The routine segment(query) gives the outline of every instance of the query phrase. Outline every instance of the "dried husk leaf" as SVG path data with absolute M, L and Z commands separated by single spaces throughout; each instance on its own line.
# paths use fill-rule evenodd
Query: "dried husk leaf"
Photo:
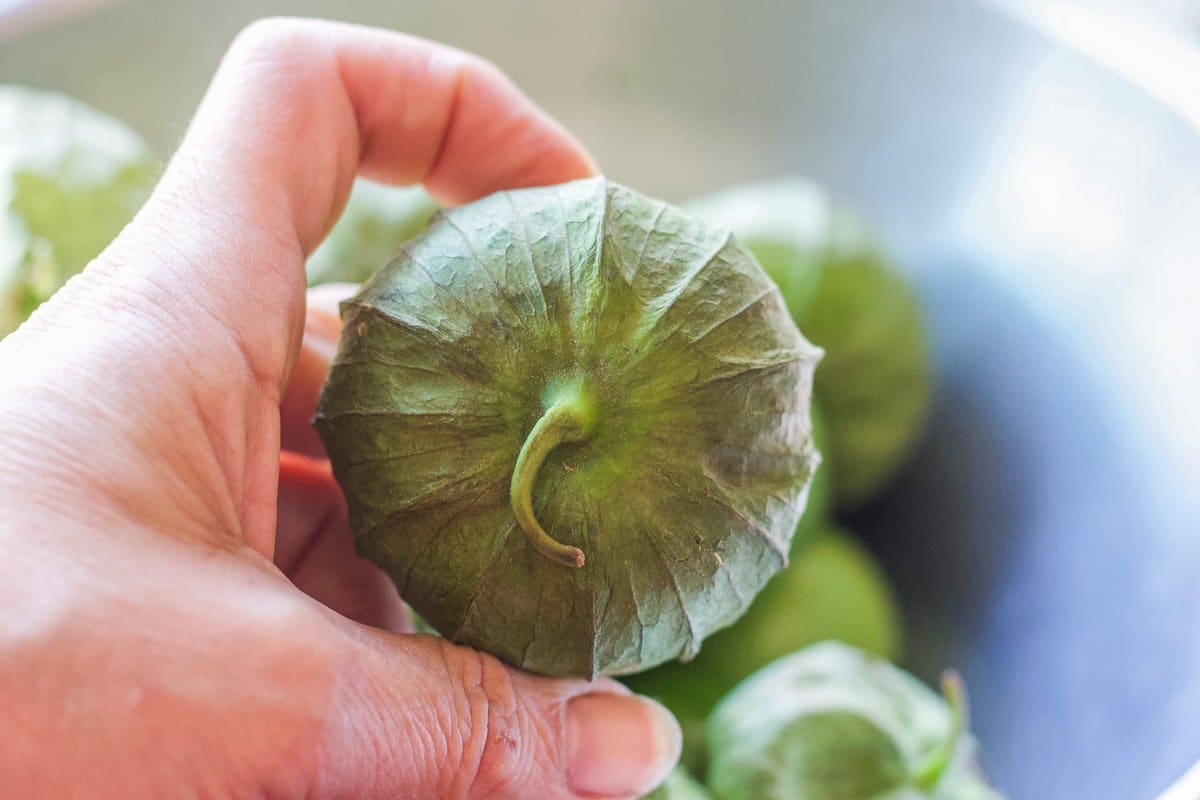
M 386 570 L 415 611 L 451 640 L 475 646 L 531 671 L 559 675 L 626 674 L 696 652 L 704 636 L 731 623 L 784 563 L 817 459 L 811 440 L 808 412 L 812 373 L 821 352 L 800 335 L 772 281 L 729 232 L 597 177 L 551 187 L 504 192 L 443 213 L 343 307 L 344 334 L 315 419 L 346 497 L 359 551 Z M 531 484 L 532 512 L 550 537 L 587 555 L 582 568 L 567 567 L 536 550 L 513 512 L 513 469 L 532 429 L 564 397 L 587 411 L 587 433 L 550 450 Z

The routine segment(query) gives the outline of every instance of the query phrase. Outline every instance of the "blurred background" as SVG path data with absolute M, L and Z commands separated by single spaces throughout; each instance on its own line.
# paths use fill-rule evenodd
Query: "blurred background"
M 988 773 L 1012 798 L 1155 798 L 1200 757 L 1200 271 L 1200 2 L 1191 0 L 1076 3 L 931 0 L 576 2 L 403 2 L 374 0 L 246 2 L 0 0 L 0 80 L 67 92 L 133 125 L 164 160 L 178 141 L 226 45 L 249 20 L 271 14 L 318 15 L 389 27 L 455 44 L 493 60 L 582 139 L 612 178 L 676 202 L 733 183 L 788 174 L 812 176 L 871 221 L 914 285 L 930 331 L 936 379 L 931 421 L 911 463 L 889 491 L 848 517 L 891 576 L 904 609 L 908 641 L 904 663 L 928 680 L 949 664 L 965 672 Z

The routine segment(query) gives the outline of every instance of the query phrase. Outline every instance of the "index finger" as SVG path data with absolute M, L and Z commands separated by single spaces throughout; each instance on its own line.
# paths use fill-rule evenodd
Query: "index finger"
M 231 47 L 180 149 L 203 155 L 204 174 L 221 174 L 224 199 L 276 200 L 306 252 L 313 248 L 336 218 L 355 172 L 388 183 L 424 183 L 441 202 L 454 205 L 505 188 L 550 184 L 594 174 L 596 167 L 582 146 L 495 67 L 481 58 L 448 46 L 396 32 L 320 20 L 272 19 L 251 24 Z

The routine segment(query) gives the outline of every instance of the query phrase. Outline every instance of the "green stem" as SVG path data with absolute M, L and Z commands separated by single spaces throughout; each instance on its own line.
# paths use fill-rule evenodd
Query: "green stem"
M 544 556 L 577 569 L 585 564 L 585 556 L 580 548 L 561 543 L 546 532 L 535 516 L 532 503 L 532 488 L 539 470 L 547 455 L 561 443 L 581 441 L 589 436 L 594 425 L 594 413 L 580 392 L 571 392 L 563 395 L 548 408 L 529 433 L 522 447 L 514 468 L 510 491 L 511 505 L 517 521 L 529 542 Z
M 961 677 L 955 671 L 947 671 L 942 675 L 941 690 L 951 710 L 951 725 L 946 737 L 925 759 L 915 772 L 913 778 L 918 787 L 927 791 L 932 791 L 941 779 L 952 760 L 960 738 L 966 726 L 967 713 L 965 691 Z

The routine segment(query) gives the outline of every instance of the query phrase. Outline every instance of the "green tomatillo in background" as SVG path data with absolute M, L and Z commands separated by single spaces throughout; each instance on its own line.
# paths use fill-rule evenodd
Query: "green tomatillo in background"
M 421 186 L 397 187 L 384 185 L 359 177 L 355 182 L 339 220 L 322 243 L 307 259 L 306 270 L 310 285 L 334 282 L 363 283 L 382 265 L 392 259 L 400 245 L 420 233 L 428 224 L 440 206 Z
M 824 189 L 801 179 L 784 179 L 735 187 L 689 202 L 686 207 L 708 221 L 729 226 L 779 285 L 792 315 L 806 335 L 827 353 L 815 378 L 814 393 L 823 410 L 828 430 L 833 489 L 840 506 L 852 507 L 881 491 L 904 463 L 920 433 L 928 411 L 931 389 L 931 370 L 920 310 L 911 288 L 858 218 L 834 204 Z
M 973 738 L 966 730 L 965 695 L 958 677 L 950 674 L 943 681 L 944 697 L 940 697 L 917 680 L 884 660 L 839 643 L 825 642 L 777 660 L 750 677 L 722 700 L 708 720 L 708 787 L 719 800 L 1000 800 L 979 775 Z
M 700 653 L 690 662 L 672 662 L 624 680 L 629 687 L 662 702 L 678 717 L 684 734 L 684 761 L 697 772 L 704 763 L 704 721 L 721 697 L 756 670 L 782 656 L 824 640 L 837 640 L 891 660 L 900 656 L 902 625 L 898 606 L 886 578 L 868 551 L 848 534 L 826 526 L 812 540 L 794 549 L 790 565 L 767 584 L 745 615 L 732 626 L 718 632 L 705 641 Z
M 644 796 L 641 800 L 712 800 L 712 797 L 706 789 L 682 767 L 678 766 L 671 772 L 663 783 L 651 793 Z
M 818 458 L 811 439 L 809 405 L 812 372 L 821 354 L 797 330 L 775 285 L 730 233 L 600 177 L 550 187 L 503 192 L 441 214 L 343 306 L 343 337 L 320 401 L 316 423 L 346 496 L 359 551 L 391 574 L 406 601 L 442 634 L 532 671 L 560 675 L 628 674 L 698 652 L 702 639 L 740 617 L 763 585 L 783 567 Z
M 0 338 L 12 331 L 69 278 L 79 272 L 110 243 L 144 203 L 158 175 L 159 164 L 142 138 L 123 123 L 65 95 L 0 83 Z

